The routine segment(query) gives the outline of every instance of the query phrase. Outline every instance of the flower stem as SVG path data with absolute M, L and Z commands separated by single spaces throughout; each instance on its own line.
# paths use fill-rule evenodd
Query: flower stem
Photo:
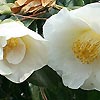
M 40 90 L 43 100 L 48 100 L 44 91 L 44 90 L 45 89 L 40 87 Z
M 29 16 L 25 16 L 17 14 L 12 14 L 13 16 L 17 16 L 22 17 L 22 20 L 29 19 L 31 19 L 36 20 L 34 19 L 39 20 L 46 20 L 48 18 L 41 18 Z

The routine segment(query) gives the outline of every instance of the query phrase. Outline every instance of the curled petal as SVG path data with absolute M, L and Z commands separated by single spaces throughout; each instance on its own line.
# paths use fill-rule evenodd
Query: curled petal
M 4 47 L 7 45 L 9 46 L 7 41 L 8 41 L 13 38 L 19 39 L 18 40 L 18 45 L 14 48 L 8 52 L 7 51 L 6 59 L 1 60 L 0 63 L 0 74 L 3 75 L 10 80 L 16 83 L 19 83 L 25 81 L 34 71 L 39 69 L 43 67 L 43 66 L 47 64 L 47 50 L 46 43 L 47 41 L 40 36 L 40 35 L 24 26 L 24 25 L 18 22 L 12 21 L 14 22 L 9 22 L 0 24 L 0 35 L 1 37 L 5 37 L 5 40 L 6 42 L 2 42 L 2 47 Z M 6 45 L 4 44 L 6 43 Z
M 8 65 L 11 69 L 13 73 L 10 75 L 8 75 L 5 77 L 12 81 L 16 83 L 18 83 L 22 82 L 28 78 L 34 71 L 39 69 L 45 65 L 47 64 L 47 52 L 46 47 L 44 41 L 40 41 L 36 40 L 31 37 L 27 35 L 27 36 L 22 37 L 22 39 L 24 42 L 26 46 L 26 53 L 24 58 L 21 63 L 17 64 L 10 64 L 8 63 L 7 67 Z
M 7 53 L 6 58 L 9 63 L 13 64 L 17 64 L 21 62 L 22 61 L 24 57 L 26 52 L 26 48 L 24 43 L 20 38 L 16 38 L 18 39 L 18 45 Z
M 90 25 L 93 30 L 94 28 L 94 32 L 95 30 L 99 35 L 100 33 L 100 23 L 97 22 L 100 22 L 100 16 L 99 18 L 100 14 L 100 3 L 92 3 L 90 4 L 89 4 L 85 6 L 75 10 L 70 11 L 70 14 L 76 16 L 80 18 Z

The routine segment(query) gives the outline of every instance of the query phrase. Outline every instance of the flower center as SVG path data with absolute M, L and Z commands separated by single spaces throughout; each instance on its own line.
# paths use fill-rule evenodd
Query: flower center
M 83 64 L 89 64 L 93 62 L 94 62 L 95 59 L 97 59 L 100 53 L 100 37 L 98 40 L 98 36 L 91 34 L 87 34 L 89 35 L 86 34 L 84 35 L 83 35 L 76 40 L 73 44 L 72 50 L 73 50 L 75 57 L 79 59 Z
M 7 39 L 7 44 L 3 49 L 3 53 L 4 51 L 3 56 L 5 59 L 6 57 L 8 52 L 13 49 L 18 45 L 18 39 L 16 38 L 12 38 L 8 40 Z

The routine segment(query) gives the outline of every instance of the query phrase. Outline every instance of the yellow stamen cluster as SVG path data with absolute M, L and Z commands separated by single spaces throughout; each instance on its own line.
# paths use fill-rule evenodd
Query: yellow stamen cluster
M 95 58 L 96 60 L 99 55 L 100 51 L 100 49 L 99 51 L 100 45 L 100 41 L 99 40 L 93 41 L 92 39 L 90 40 L 86 40 L 88 41 L 84 40 L 86 41 L 82 40 L 79 39 L 77 40 L 73 43 L 72 51 L 73 50 L 75 57 L 79 59 L 83 64 L 89 64 L 93 62 L 94 62 Z
M 7 54 L 10 50 L 11 50 L 15 48 L 18 44 L 18 39 L 16 38 L 12 38 L 8 40 L 7 43 L 7 44 L 3 49 L 4 54 L 3 55 L 5 59 Z

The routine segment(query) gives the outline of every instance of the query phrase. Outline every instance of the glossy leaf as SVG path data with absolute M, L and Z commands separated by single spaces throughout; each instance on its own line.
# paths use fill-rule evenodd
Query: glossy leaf
M 9 3 L 12 3 L 16 1 L 17 0 L 6 0 L 8 4 Z

